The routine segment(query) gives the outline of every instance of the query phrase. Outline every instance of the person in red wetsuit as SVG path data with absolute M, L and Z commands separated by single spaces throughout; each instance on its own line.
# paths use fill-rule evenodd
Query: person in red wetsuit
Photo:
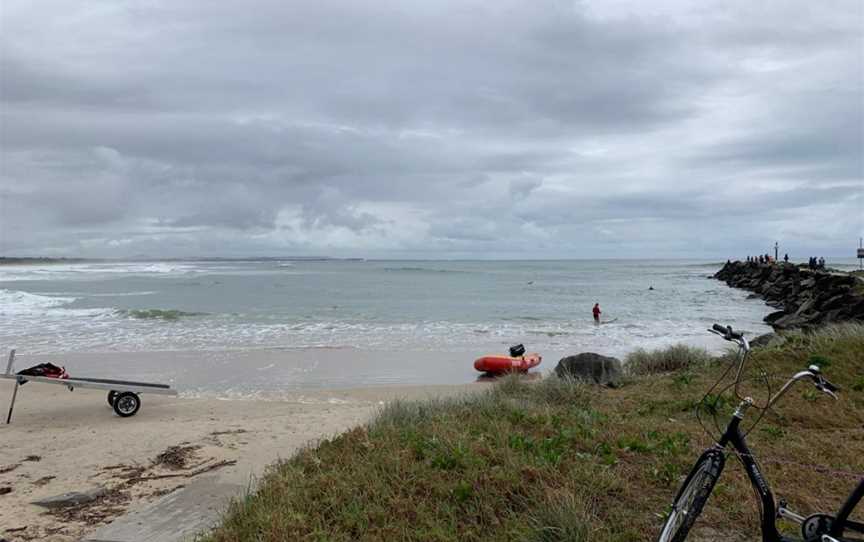
M 596 324 L 600 324 L 600 320 L 601 310 L 599 306 L 599 303 L 595 303 L 595 304 L 592 310 L 594 321 Z

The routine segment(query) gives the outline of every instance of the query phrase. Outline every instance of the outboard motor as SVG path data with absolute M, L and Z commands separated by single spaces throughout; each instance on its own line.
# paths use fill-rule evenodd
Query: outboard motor
M 520 357 L 524 355 L 526 350 L 523 344 L 518 344 L 509 348 L 509 352 L 511 357 Z

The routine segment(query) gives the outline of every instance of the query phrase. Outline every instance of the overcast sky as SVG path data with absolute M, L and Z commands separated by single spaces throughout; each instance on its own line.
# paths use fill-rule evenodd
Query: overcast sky
M 731 257 L 768 251 L 776 239 L 793 256 L 852 256 L 864 229 L 864 1 L 739 1 L 386 1 L 274 0 L 249 2 L 200 0 L 84 1 L 3 0 L 0 14 L 0 255 L 106 256 L 299 255 L 430 258 L 471 257 Z

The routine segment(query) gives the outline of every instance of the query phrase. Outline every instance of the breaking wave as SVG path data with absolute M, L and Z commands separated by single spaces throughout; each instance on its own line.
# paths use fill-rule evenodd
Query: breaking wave
M 205 316 L 207 313 L 200 312 L 189 312 L 173 309 L 129 309 L 116 311 L 117 313 L 134 319 L 176 321 L 186 317 Z
M 77 300 L 75 297 L 54 297 L 28 293 L 14 290 L 0 289 L 0 314 L 8 315 L 29 314 L 43 312 L 48 309 L 65 306 Z

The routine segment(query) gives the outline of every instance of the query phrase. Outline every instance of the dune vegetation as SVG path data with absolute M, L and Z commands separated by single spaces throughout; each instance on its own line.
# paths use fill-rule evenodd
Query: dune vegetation
M 699 407 L 704 394 L 734 360 L 731 356 L 709 358 L 700 351 L 692 363 L 679 361 L 693 356 L 633 354 L 640 365 L 622 388 L 606 389 L 552 376 L 533 383 L 509 376 L 485 391 L 455 399 L 389 404 L 373 422 L 306 449 L 291 459 L 272 466 L 255 490 L 231 505 L 218 528 L 201 538 L 206 541 L 361 540 L 455 541 L 460 540 L 613 541 L 653 541 L 676 490 L 701 450 L 713 442 L 694 415 L 698 407 L 712 432 L 712 415 L 723 425 L 737 402 L 718 387 L 708 407 Z M 808 334 L 793 332 L 753 352 L 742 391 L 764 403 L 766 379 L 775 391 L 790 375 L 816 362 L 830 380 L 843 388 L 837 402 L 802 382 L 749 433 L 748 440 L 776 494 L 802 514 L 836 509 L 864 470 L 864 325 L 844 324 Z M 693 540 L 755 540 L 758 535 L 758 507 L 740 464 L 730 460 L 695 530 Z M 754 409 L 747 421 L 752 423 L 760 413 Z
M 625 362 L 628 373 L 634 375 L 645 375 L 678 371 L 697 367 L 708 364 L 713 359 L 706 349 L 682 344 L 677 344 L 666 348 L 649 351 L 639 348 L 625 357 Z

